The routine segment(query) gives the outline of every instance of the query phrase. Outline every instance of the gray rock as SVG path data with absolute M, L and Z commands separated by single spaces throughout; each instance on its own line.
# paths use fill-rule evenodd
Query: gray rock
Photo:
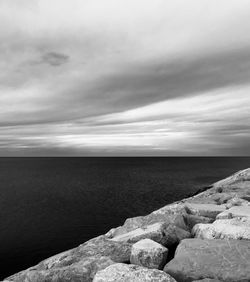
M 221 280 L 225 282 L 237 282 L 250 281 L 250 245 L 248 240 L 212 240 L 190 239 L 186 239 L 181 242 L 177 248 L 174 259 L 172 260 L 165 266 L 164 271 L 168 273 L 178 281 L 187 282 L 208 278 Z
M 15 276 L 10 277 L 8 281 L 25 282 L 59 282 L 63 281 L 78 282 L 83 282 L 87 281 L 88 282 L 92 281 L 93 277 L 97 271 L 105 268 L 114 263 L 116 263 L 107 257 L 89 257 L 84 260 L 79 261 L 79 262 L 62 267 L 47 269 L 49 270 L 40 270 L 33 268 L 15 275 Z
M 249 168 L 239 171 L 228 177 L 215 183 L 214 186 L 215 187 L 228 187 L 233 185 L 237 185 L 239 183 L 244 183 L 250 181 L 250 168 Z
M 215 217 L 226 209 L 226 207 L 222 205 L 208 204 L 189 203 L 187 203 L 185 207 L 186 207 L 187 213 L 204 217 L 213 218 L 217 218 Z
M 183 239 L 191 237 L 191 236 L 190 232 L 175 226 L 176 225 L 166 223 L 158 222 L 160 223 L 156 223 L 140 228 L 138 228 L 127 233 L 120 235 L 116 236 L 110 240 L 121 242 L 124 242 L 135 243 L 143 239 L 150 239 L 167 247 L 171 247 L 172 245 L 176 244 Z
M 187 229 L 186 225 L 184 221 L 183 214 L 186 214 L 186 212 L 183 204 L 179 203 L 177 203 L 173 204 L 167 205 L 162 208 L 155 211 L 145 216 L 140 216 L 126 219 L 124 225 L 116 228 L 113 228 L 107 233 L 110 238 L 118 236 L 129 232 L 134 230 L 138 228 L 143 228 L 147 226 L 152 224 L 161 222 L 164 223 L 172 224 L 178 227 L 183 229 Z
M 123 235 L 119 235 L 111 239 L 111 240 L 121 242 L 125 242 L 134 243 L 146 238 L 149 238 L 157 242 L 161 242 L 161 241 L 163 238 L 163 229 L 164 224 L 162 223 L 154 223 L 154 224 L 146 226 L 142 228 L 138 228 L 127 233 L 121 234 Z
M 192 282 L 223 282 L 221 280 L 206 278 L 204 279 L 200 280 L 196 280 Z
M 133 264 L 139 265 L 145 267 L 153 269 L 163 269 L 166 263 L 168 254 L 168 249 L 157 243 L 149 239 L 145 239 L 135 243 L 132 247 L 132 249 L 130 258 L 130 262 Z
M 100 236 L 85 243 L 74 249 L 62 253 L 47 259 L 38 264 L 37 266 L 33 267 L 7 278 L 8 281 L 25 282 L 59 282 L 64 281 L 85 282 L 91 281 L 97 271 L 103 269 L 112 264 L 119 262 L 129 262 L 132 245 L 124 242 L 115 242 L 105 238 L 104 236 Z
M 246 217 L 250 218 L 250 206 L 234 206 L 229 209 L 228 209 L 217 215 L 216 219 L 224 219 L 238 217 Z
M 211 196 L 211 198 L 219 205 L 224 204 L 231 200 L 232 199 L 234 195 L 230 193 L 217 193 Z
M 248 201 L 250 200 L 250 193 L 249 189 L 250 185 L 250 168 L 246 169 L 238 172 L 227 178 L 217 182 L 213 185 L 216 190 L 225 193 L 232 193 L 236 194 L 238 198 L 240 198 L 244 199 Z
M 235 218 L 231 219 L 225 219 L 217 220 L 212 224 L 199 224 L 195 225 L 192 231 L 192 235 L 197 238 L 206 239 L 240 239 L 250 240 L 250 219 L 248 218 Z
M 196 215 L 189 214 L 185 214 L 187 215 L 184 215 L 185 221 L 187 225 L 188 226 L 190 231 L 191 231 L 194 226 L 199 223 L 205 223 L 203 224 L 210 223 L 214 222 L 214 218 L 205 217 Z
M 169 275 L 162 271 L 154 269 L 149 269 L 136 265 L 130 265 L 119 263 L 118 264 L 114 264 L 101 271 L 97 272 L 93 280 L 93 282 L 145 282 L 176 282 L 176 280 Z
M 227 210 L 228 209 L 234 206 L 250 206 L 250 202 L 244 199 L 240 198 L 236 195 L 234 197 L 227 201 L 226 206 Z

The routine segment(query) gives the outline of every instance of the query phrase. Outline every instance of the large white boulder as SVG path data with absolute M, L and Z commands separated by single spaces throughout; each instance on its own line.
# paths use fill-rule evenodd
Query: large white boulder
M 235 218 L 231 219 L 225 219 L 217 220 L 212 224 L 199 224 L 195 225 L 192 231 L 192 233 L 195 238 L 208 239 L 241 239 L 250 240 L 250 219 L 248 218 Z
M 174 259 L 169 262 L 164 268 L 164 270 L 178 281 L 185 282 L 189 282 L 197 280 L 201 280 L 207 278 L 220 280 L 224 282 L 245 282 L 250 281 L 250 245 L 248 240 L 221 240 L 187 239 L 183 239 L 176 250 Z
M 93 282 L 176 282 L 176 280 L 169 275 L 165 273 L 162 271 L 155 269 L 149 269 L 136 265 L 130 265 L 119 263 L 111 265 L 105 269 L 98 272 L 95 276 L 93 280 Z
M 212 218 L 217 218 L 215 217 L 226 209 L 227 208 L 223 205 L 207 204 L 191 203 L 187 203 L 186 205 L 186 209 L 189 214 Z
M 246 217 L 250 218 L 250 206 L 244 205 L 242 206 L 234 206 L 222 212 L 217 215 L 216 219 L 223 219 L 239 217 Z
M 133 264 L 140 265 L 148 268 L 155 269 L 161 269 L 165 266 L 167 259 L 168 253 L 168 249 L 163 246 L 160 244 L 153 241 L 149 239 L 143 239 L 132 246 L 130 261 Z

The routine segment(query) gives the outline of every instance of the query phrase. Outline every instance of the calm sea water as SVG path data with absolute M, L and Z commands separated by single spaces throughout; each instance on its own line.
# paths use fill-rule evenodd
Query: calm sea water
M 126 218 L 146 214 L 169 203 L 183 198 L 201 188 L 225 177 L 238 170 L 250 167 L 250 158 L 209 158 L 202 158 L 0 158 L 0 252 L 1 268 L 0 279 L 20 270 L 36 264 L 41 260 L 57 253 L 76 246 L 93 237 L 106 232 L 111 228 L 122 224 Z

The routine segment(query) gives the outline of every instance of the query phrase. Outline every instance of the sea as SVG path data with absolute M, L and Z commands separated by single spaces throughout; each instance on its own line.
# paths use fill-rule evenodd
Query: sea
M 198 190 L 226 177 L 239 170 L 250 167 L 250 157 L 97 157 L 93 158 L 85 157 L 59 157 L 55 158 L 49 157 L 39 158 L 34 157 L 30 158 L 0 158 L 0 280 L 16 272 L 29 267 L 48 257 L 71 248 L 75 247 L 89 239 L 104 233 L 113 227 L 123 224 L 126 218 L 147 214 L 163 206 L 193 194 Z

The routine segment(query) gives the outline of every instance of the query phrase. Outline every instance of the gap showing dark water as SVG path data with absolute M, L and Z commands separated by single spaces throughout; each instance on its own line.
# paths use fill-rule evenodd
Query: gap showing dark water
M 234 157 L 152 157 L 138 158 L 134 157 L 124 158 L 70 158 L 0 158 L 0 252 L 1 268 L 0 279 L 31 266 L 48 257 L 57 253 L 74 247 L 95 236 L 105 233 L 111 228 L 122 224 L 126 218 L 146 214 L 165 205 L 188 196 L 199 189 L 225 177 L 241 169 L 250 167 L 250 157 Z

